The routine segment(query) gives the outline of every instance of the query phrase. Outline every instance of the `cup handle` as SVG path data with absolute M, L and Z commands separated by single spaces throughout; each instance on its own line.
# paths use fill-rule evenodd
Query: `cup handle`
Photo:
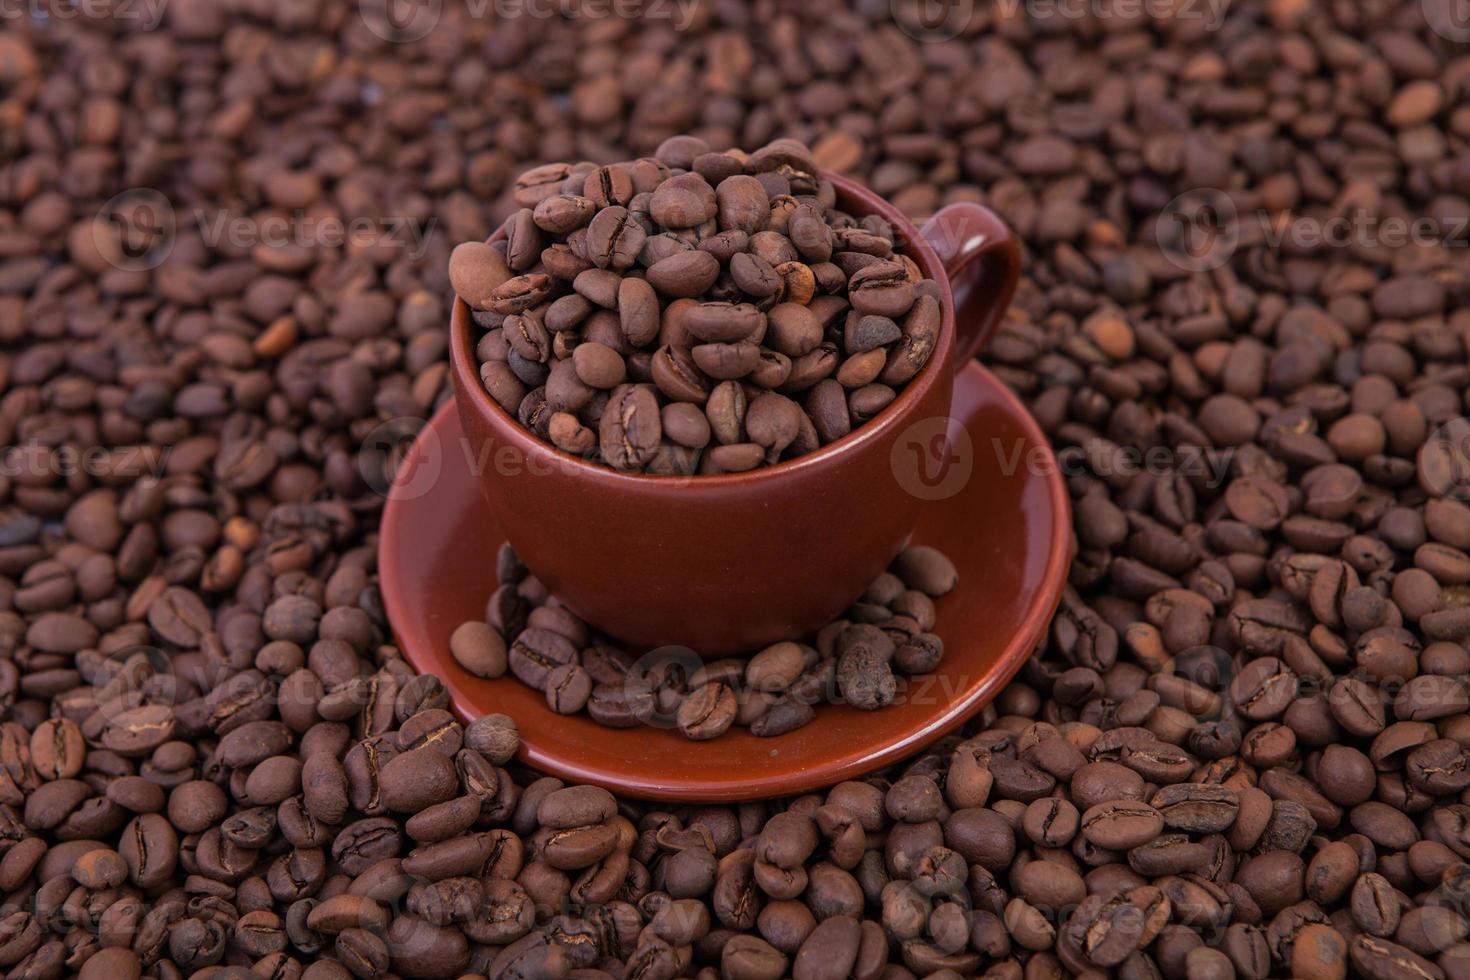
M 921 233 L 937 254 L 947 273 L 954 299 L 956 331 L 956 372 L 977 355 L 1000 323 L 1014 295 L 1020 275 L 1021 257 L 1018 242 L 1005 223 L 989 209 L 971 202 L 958 202 L 945 206 L 924 224 Z

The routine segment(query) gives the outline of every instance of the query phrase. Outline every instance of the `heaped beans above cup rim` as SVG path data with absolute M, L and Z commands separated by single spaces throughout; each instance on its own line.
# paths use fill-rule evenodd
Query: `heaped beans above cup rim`
M 782 139 L 754 153 L 716 153 L 676 138 L 649 158 L 601 167 L 549 165 L 524 173 L 517 183 L 518 209 L 493 243 L 463 243 L 451 256 L 450 279 L 477 327 L 475 351 L 485 392 L 525 428 L 562 451 L 625 472 L 688 476 L 747 472 L 832 445 L 883 412 L 932 359 L 943 328 L 942 288 L 921 273 L 883 216 L 856 218 L 834 209 L 835 193 L 801 144 Z

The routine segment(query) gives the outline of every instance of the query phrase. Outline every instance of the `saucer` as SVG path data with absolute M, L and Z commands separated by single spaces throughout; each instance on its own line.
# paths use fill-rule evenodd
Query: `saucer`
M 912 542 L 939 547 L 960 571 L 958 587 L 935 603 L 946 655 L 933 675 L 910 678 L 897 703 L 872 713 L 833 703 L 818 705 L 811 723 L 786 735 L 760 739 L 737 727 L 711 742 L 690 742 L 676 731 L 645 725 L 627 729 L 607 728 L 584 716 L 557 716 L 539 693 L 510 677 L 482 680 L 461 669 L 449 654 L 449 636 L 462 621 L 483 619 L 487 600 L 496 587 L 496 553 L 504 538 L 477 484 L 509 461 L 475 457 L 451 401 L 442 406 L 408 450 L 388 491 L 379 540 L 380 589 L 399 647 L 416 671 L 437 675 L 450 691 L 454 709 L 466 721 L 495 711 L 515 717 L 522 737 L 518 761 L 564 780 L 597 784 L 620 794 L 657 800 L 723 802 L 798 794 L 862 775 L 909 756 L 959 726 L 996 695 L 1042 642 L 1063 589 L 1069 555 L 1070 505 L 1057 461 L 1041 429 L 1012 392 L 981 364 L 972 361 L 956 377 L 951 416 L 917 422 L 897 443 L 891 460 L 894 479 L 925 502 Z M 841 514 L 834 514 L 833 534 L 843 534 Z

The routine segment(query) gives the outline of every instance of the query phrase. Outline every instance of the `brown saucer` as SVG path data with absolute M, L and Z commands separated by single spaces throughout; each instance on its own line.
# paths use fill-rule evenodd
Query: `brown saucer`
M 556 716 L 540 694 L 508 676 L 490 682 L 460 670 L 448 652 L 448 636 L 463 621 L 483 618 L 486 600 L 495 587 L 495 554 L 503 539 L 477 483 L 496 461 L 477 458 L 464 438 L 452 403 L 442 407 L 411 447 L 389 492 L 379 543 L 381 587 L 389 618 L 404 654 L 417 671 L 438 675 L 450 690 L 455 710 L 466 720 L 494 711 L 513 715 L 521 731 L 520 761 L 570 781 L 594 783 L 619 793 L 652 799 L 713 802 L 793 795 L 863 774 L 908 756 L 961 724 L 998 692 L 1042 641 L 1063 589 L 1069 553 L 1070 507 L 1057 461 L 1035 421 L 1011 392 L 976 361 L 956 377 L 947 466 L 938 464 L 946 425 L 935 418 L 912 426 L 893 453 L 894 477 L 926 501 L 913 542 L 940 547 L 960 569 L 959 588 L 938 601 L 938 632 L 946 642 L 946 655 L 936 675 L 911 680 L 902 702 L 872 713 L 840 705 L 820 705 L 811 724 L 785 736 L 761 740 L 738 728 L 711 742 L 691 743 L 677 732 L 648 727 L 609 729 L 581 716 Z

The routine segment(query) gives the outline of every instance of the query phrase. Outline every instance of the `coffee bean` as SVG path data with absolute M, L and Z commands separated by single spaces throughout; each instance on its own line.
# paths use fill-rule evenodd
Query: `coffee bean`
M 901 553 L 896 561 L 895 570 L 908 587 L 932 597 L 942 596 L 954 588 L 958 576 L 953 566 L 941 553 L 930 547 L 912 547 Z
M 620 469 L 638 469 L 649 461 L 658 448 L 662 435 L 662 429 L 658 406 L 650 389 L 644 386 L 624 386 L 615 390 L 604 411 L 600 425 L 600 441 L 603 457 L 613 466 Z
M 1354 923 L 1365 932 L 1379 936 L 1390 936 L 1397 929 L 1401 912 L 1398 900 L 1390 883 L 1379 874 L 1369 873 L 1360 877 L 1352 889 L 1350 909 Z
M 361 977 L 374 977 L 386 974 L 389 967 L 389 955 L 387 947 L 382 938 L 359 928 L 349 928 L 338 933 L 334 943 L 334 949 L 338 957 L 354 975 Z
M 188 833 L 202 832 L 223 819 L 228 809 L 228 799 L 220 787 L 213 783 L 201 780 L 191 780 L 175 787 L 169 795 L 168 804 L 168 817 L 175 827 Z
M 1146 804 L 1126 800 L 1104 802 L 1089 808 L 1081 817 L 1080 830 L 1084 837 L 1098 846 L 1114 850 L 1123 850 L 1140 845 L 1155 837 L 1164 827 L 1164 817 L 1153 807 Z
M 721 952 L 721 971 L 734 980 L 777 980 L 786 974 L 788 957 L 759 937 L 746 935 L 735 935 L 728 940 Z
M 1241 923 L 1234 923 L 1226 930 L 1221 947 L 1231 961 L 1239 978 L 1263 978 L 1269 975 L 1270 953 L 1266 940 L 1260 928 Z
M 577 657 L 577 650 L 560 634 L 544 629 L 525 629 L 520 632 L 510 647 L 508 661 L 511 670 L 523 683 L 544 691 L 549 674 L 558 667 L 573 663 Z
M 1443 976 L 1442 972 L 1430 962 L 1407 948 L 1384 939 L 1369 935 L 1360 935 L 1348 946 L 1352 966 L 1364 976 L 1376 980 L 1386 980 L 1390 977 L 1414 975 L 1429 977 Z
M 574 349 L 572 359 L 579 379 L 591 388 L 600 389 L 611 389 L 622 383 L 626 376 L 626 368 L 620 356 L 612 348 L 597 342 L 586 342 L 579 345 Z
M 128 867 L 130 881 L 142 888 L 154 887 L 168 880 L 177 864 L 179 853 L 178 835 L 166 819 L 156 814 L 141 814 L 125 826 L 120 837 L 118 850 Z
M 837 673 L 838 685 L 844 699 L 848 703 L 863 710 L 873 710 L 891 704 L 897 695 L 897 684 L 886 659 L 878 652 L 869 647 L 859 646 L 852 649 L 843 655 L 838 664 Z
M 811 706 L 803 701 L 793 699 L 788 696 L 773 701 L 760 716 L 750 723 L 751 734 L 760 737 L 773 737 L 786 734 L 804 726 L 814 718 L 814 712 Z
M 493 292 L 511 278 L 511 273 L 502 253 L 482 243 L 466 242 L 455 247 L 449 263 L 449 277 L 454 290 L 473 310 L 489 310 Z
M 396 755 L 384 765 L 378 775 L 378 783 L 383 802 L 389 809 L 401 812 L 416 812 L 428 806 L 450 799 L 459 789 L 458 777 L 452 759 L 434 747 L 423 747 Z
M 770 646 L 753 656 L 745 665 L 744 682 L 755 690 L 779 693 L 787 689 L 798 678 L 805 666 L 805 655 L 801 646 L 791 642 L 782 642 Z
M 458 663 L 477 677 L 492 678 L 500 676 L 505 672 L 507 665 L 507 653 L 505 641 L 495 629 L 482 622 L 468 622 L 458 626 L 450 638 L 450 650 Z
M 170 739 L 177 728 L 173 710 L 166 705 L 145 705 L 122 711 L 105 722 L 102 732 L 102 742 L 105 747 L 124 756 L 138 756 L 146 754 Z
M 569 663 L 554 668 L 547 674 L 545 684 L 546 700 L 549 707 L 558 714 L 573 714 L 583 710 L 592 694 L 593 680 L 579 664 Z
M 1239 797 L 1237 791 L 1223 786 L 1181 783 L 1161 788 L 1150 800 L 1151 805 L 1161 814 L 1165 826 L 1197 834 L 1205 834 L 1223 831 L 1234 823 L 1239 809 Z
M 1170 909 L 1169 900 L 1155 888 L 1139 887 L 1110 898 L 1091 894 L 1079 905 L 1065 929 L 1069 939 L 1076 942 L 1081 954 L 1090 962 L 1099 966 L 1112 966 L 1122 962 L 1135 950 L 1150 943 L 1169 918 Z
M 78 975 L 85 980 L 99 980 L 110 977 L 122 980 L 135 980 L 142 975 L 142 965 L 136 952 L 126 947 L 107 947 L 96 951 L 85 961 Z
M 30 751 L 31 763 L 39 776 L 44 779 L 69 779 L 78 775 L 82 770 L 86 745 L 81 731 L 75 723 L 68 719 L 50 719 L 37 726 L 30 739 Z
M 1253 721 L 1263 721 L 1277 717 L 1284 712 L 1297 693 L 1297 678 L 1285 664 L 1273 657 L 1263 657 L 1252 661 L 1231 681 L 1230 692 L 1232 700 L 1243 716 Z
M 931 673 L 938 667 L 944 652 L 944 645 L 942 639 L 934 633 L 916 633 L 906 638 L 899 646 L 895 655 L 895 664 L 905 673 L 914 675 Z
M 677 716 L 678 726 L 685 736 L 694 740 L 704 740 L 717 737 L 725 732 L 734 722 L 737 708 L 735 696 L 727 685 L 716 683 L 708 683 L 692 692 L 680 705 Z

